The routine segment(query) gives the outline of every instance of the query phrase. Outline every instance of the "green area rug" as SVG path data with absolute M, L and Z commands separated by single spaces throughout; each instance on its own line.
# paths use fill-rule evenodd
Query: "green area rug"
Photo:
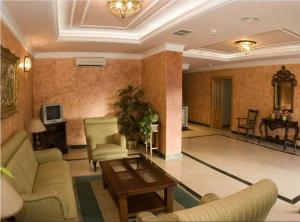
M 77 194 L 78 203 L 81 219 L 85 222 L 119 222 L 119 216 L 117 207 L 110 196 L 109 192 L 103 188 L 101 176 L 85 176 L 83 177 L 74 177 L 74 181 L 75 191 Z M 174 191 L 174 211 L 193 207 L 198 205 L 199 200 L 197 199 L 182 187 L 178 185 Z M 163 195 L 162 191 L 159 195 Z

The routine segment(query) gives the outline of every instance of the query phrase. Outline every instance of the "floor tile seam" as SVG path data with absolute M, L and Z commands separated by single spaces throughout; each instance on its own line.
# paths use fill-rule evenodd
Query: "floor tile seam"
M 206 162 L 195 157 L 186 152 L 182 152 L 182 154 L 202 164 L 227 176 L 232 178 L 249 186 L 250 186 L 254 183 L 252 183 L 237 176 L 223 170 Z M 290 199 L 282 195 L 278 194 L 278 199 L 280 199 L 290 204 L 294 204 L 293 205 L 300 201 L 300 195 L 299 195 L 292 199 Z
M 238 139 L 240 138 L 235 138 L 235 137 L 222 134 L 214 134 L 217 135 L 222 136 L 236 140 L 244 142 L 255 145 L 271 149 L 277 151 L 288 154 L 293 155 L 300 156 L 294 153 L 281 150 L 279 150 L 279 149 L 264 145 L 258 143 L 252 142 L 246 140 Z

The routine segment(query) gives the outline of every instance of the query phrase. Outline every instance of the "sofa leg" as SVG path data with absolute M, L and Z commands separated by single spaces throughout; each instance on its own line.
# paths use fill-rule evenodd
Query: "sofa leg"
M 93 161 L 94 171 L 95 173 L 96 171 L 96 167 L 97 161 Z

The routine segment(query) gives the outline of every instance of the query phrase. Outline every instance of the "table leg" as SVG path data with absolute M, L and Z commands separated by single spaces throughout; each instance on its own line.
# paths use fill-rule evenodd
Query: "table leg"
M 164 204 L 166 208 L 166 210 L 164 211 L 168 212 L 172 212 L 173 210 L 173 187 L 168 187 L 164 189 Z
M 262 129 L 263 123 L 262 120 L 259 126 L 260 135 L 259 142 L 260 143 L 261 143 L 263 136 L 263 130 Z
M 288 138 L 288 129 L 290 128 L 286 127 L 285 126 L 285 131 L 284 142 L 284 146 L 283 147 L 285 151 L 286 149 L 286 142 Z
M 118 198 L 119 204 L 119 210 L 120 218 L 120 222 L 128 222 L 128 213 L 127 198 L 126 196 L 121 196 Z
M 108 186 L 107 179 L 105 174 L 103 174 L 102 177 L 103 182 L 103 186 L 105 189 L 109 187 Z

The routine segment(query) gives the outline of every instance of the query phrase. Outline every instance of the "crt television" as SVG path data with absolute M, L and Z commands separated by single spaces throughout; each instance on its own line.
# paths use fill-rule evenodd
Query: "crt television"
M 61 104 L 44 104 L 46 105 L 42 105 L 40 112 L 40 117 L 44 124 L 49 124 L 53 123 L 60 122 L 64 121 L 63 112 L 63 105 Z

